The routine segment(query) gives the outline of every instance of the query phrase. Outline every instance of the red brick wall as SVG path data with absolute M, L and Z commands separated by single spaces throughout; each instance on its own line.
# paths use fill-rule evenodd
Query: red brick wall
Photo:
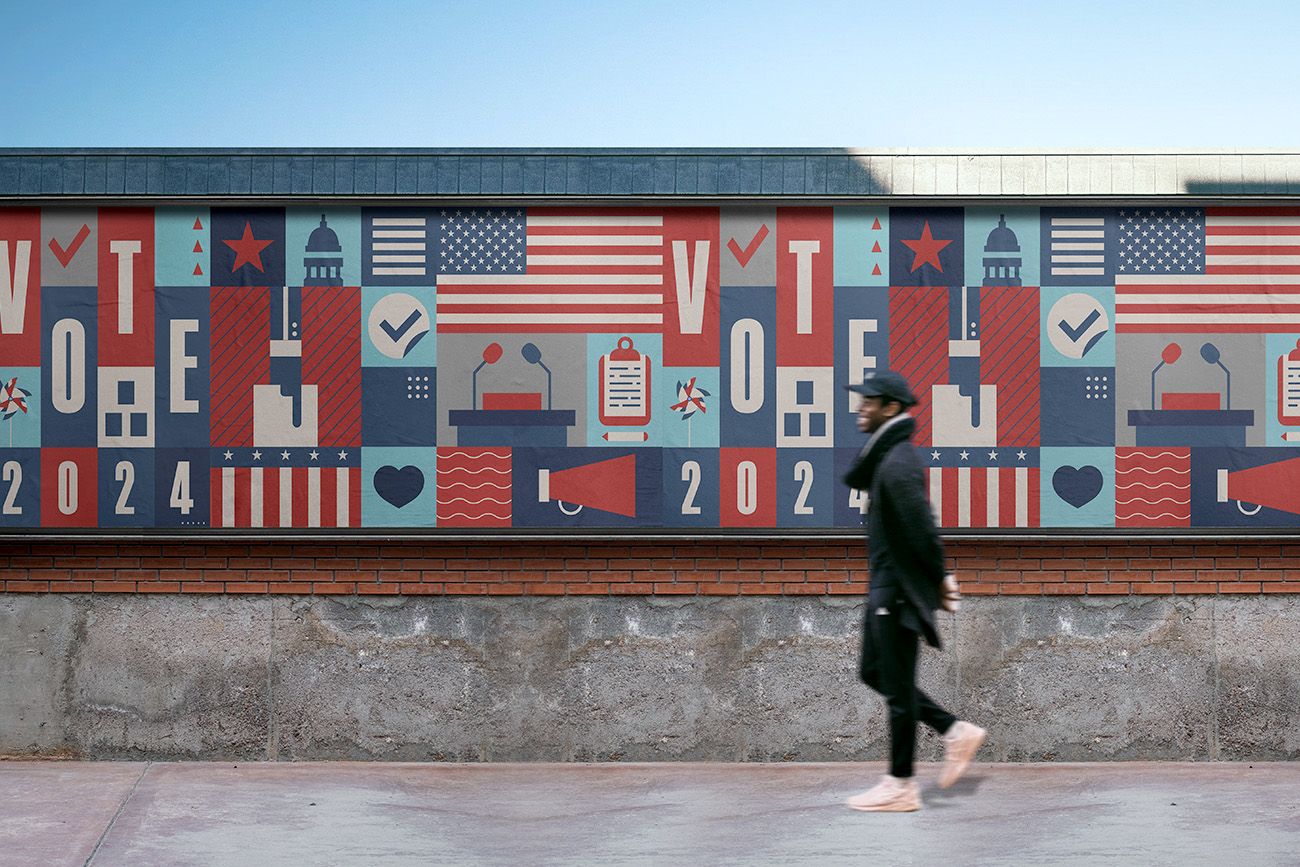
M 860 594 L 866 589 L 866 552 L 861 542 L 841 541 L 403 541 L 105 542 L 0 542 L 0 582 L 5 592 L 574 595 L 669 594 L 705 595 Z M 960 541 L 947 546 L 966 595 L 1300 593 L 1300 542 L 1252 541 Z

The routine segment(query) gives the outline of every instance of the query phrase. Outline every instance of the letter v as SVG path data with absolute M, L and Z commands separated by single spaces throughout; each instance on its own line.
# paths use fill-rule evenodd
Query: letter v
M 710 241 L 702 240 L 695 241 L 695 254 L 693 266 L 688 257 L 687 242 L 674 240 L 672 244 L 673 252 L 675 285 L 680 333 L 685 334 L 701 334 L 703 330 L 704 307 L 709 269 Z
M 16 247 L 12 283 L 8 241 L 0 240 L 0 333 L 9 334 L 22 334 L 25 317 L 31 249 L 31 240 L 16 240 Z

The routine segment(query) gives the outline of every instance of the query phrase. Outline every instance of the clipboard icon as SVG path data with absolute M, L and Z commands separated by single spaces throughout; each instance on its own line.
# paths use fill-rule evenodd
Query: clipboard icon
M 602 424 L 611 426 L 646 425 L 650 420 L 651 358 L 635 350 L 631 337 L 620 337 L 616 348 L 601 356 L 599 362 L 599 419 Z
M 1293 426 L 1300 425 L 1300 341 L 1297 341 L 1297 348 L 1279 357 L 1277 367 L 1277 406 L 1278 420 L 1282 425 Z

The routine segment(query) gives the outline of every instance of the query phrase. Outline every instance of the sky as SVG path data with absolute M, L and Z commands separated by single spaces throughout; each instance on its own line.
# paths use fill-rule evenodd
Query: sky
M 1016 149 L 1159 148 L 1296 148 L 1300 143 L 1296 90 L 1300 75 L 1300 5 L 1291 0 L 1221 4 L 1197 0 L 1064 3 L 1053 0 L 850 2 L 831 0 L 513 2 L 229 0 L 209 3 L 11 2 L 0 17 L 0 147 L 804 147 Z

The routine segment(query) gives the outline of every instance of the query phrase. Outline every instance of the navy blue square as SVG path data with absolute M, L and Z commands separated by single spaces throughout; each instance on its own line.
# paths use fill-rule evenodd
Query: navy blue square
M 814 381 L 796 381 L 796 405 L 807 406 L 814 404 Z
M 797 413 L 785 413 L 783 418 L 784 426 L 784 436 L 791 437 L 797 437 L 801 435 L 802 429 L 802 416 Z
M 143 437 L 148 435 L 148 413 L 130 413 L 130 435 L 134 437 Z
M 108 437 L 121 437 L 123 429 L 123 413 L 105 413 L 105 435 Z
M 362 367 L 362 444 L 366 446 L 436 446 L 436 367 Z
M 812 413 L 809 417 L 809 435 L 815 437 L 822 437 L 826 435 L 826 429 L 827 419 L 825 413 Z
M 1043 367 L 1040 372 L 1041 442 L 1042 446 L 1115 446 L 1115 371 L 1114 367 Z
M 134 381 L 130 380 L 122 380 L 118 382 L 118 397 L 117 401 L 118 405 L 126 407 L 134 404 Z

